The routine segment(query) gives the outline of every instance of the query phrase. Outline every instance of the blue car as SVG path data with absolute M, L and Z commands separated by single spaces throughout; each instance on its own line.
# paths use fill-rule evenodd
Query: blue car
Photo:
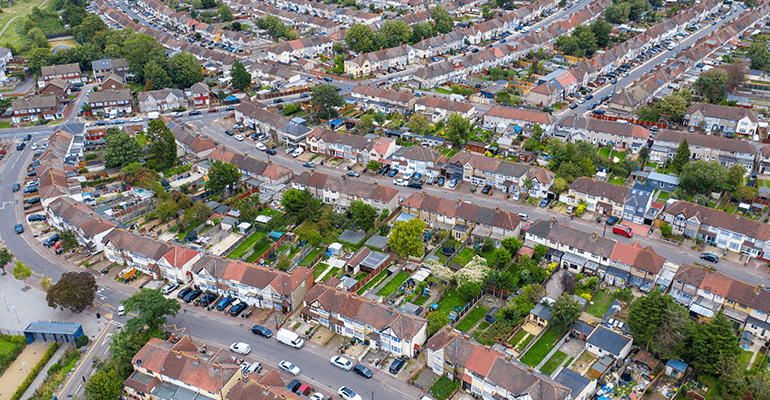
M 24 230 L 22 224 L 19 224 L 15 225 L 15 230 L 17 234 L 20 234 L 24 232 Z
M 422 176 L 421 173 L 415 173 L 413 177 L 413 180 L 418 181 L 420 180 Z
M 395 177 L 399 172 L 400 171 L 396 168 L 392 168 L 388 174 L 388 177 Z
M 217 306 L 217 310 L 220 311 L 222 311 L 230 305 L 234 300 L 232 297 L 228 297 L 223 299 L 222 299 Z

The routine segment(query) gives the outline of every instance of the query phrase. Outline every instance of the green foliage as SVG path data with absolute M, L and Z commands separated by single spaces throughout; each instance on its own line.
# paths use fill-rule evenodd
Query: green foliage
M 424 39 L 432 37 L 436 35 L 436 28 L 434 23 L 426 21 L 417 24 L 412 27 L 412 37 L 411 39 L 414 44 Z
M 170 57 L 168 62 L 169 66 L 169 72 L 174 83 L 176 85 L 181 88 L 188 88 L 197 83 L 202 82 L 204 75 L 199 62 L 196 57 L 190 53 L 182 51 Z
M 658 290 L 653 290 L 647 296 L 636 299 L 631 306 L 628 317 L 626 322 L 630 329 L 636 342 L 648 349 L 653 342 L 663 321 L 668 309 L 672 308 L 675 304 L 671 296 L 661 294 Z
M 407 221 L 398 221 L 394 223 L 388 242 L 391 248 L 398 253 L 401 257 L 414 256 L 418 256 L 422 254 L 423 250 L 423 232 L 426 226 L 425 222 L 418 218 Z
M 378 213 L 376 209 L 369 205 L 359 200 L 354 200 L 351 204 L 349 209 L 357 228 L 366 231 L 371 230 L 374 226 Z
M 89 379 L 85 386 L 85 396 L 87 400 L 112 400 L 119 397 L 123 389 L 122 382 L 115 369 L 98 369 Z
M 167 320 L 166 315 L 175 316 L 181 307 L 175 298 L 165 298 L 158 290 L 148 289 L 144 288 L 136 292 L 130 297 L 120 302 L 124 307 L 126 312 L 136 312 L 137 316 L 130 319 L 126 325 L 128 330 L 134 332 L 146 327 L 151 330 L 160 329 Z
M 522 242 L 516 237 L 511 236 L 505 238 L 501 241 L 501 245 L 502 245 L 504 249 L 508 250 L 509 254 L 514 254 L 522 247 Z
M 548 142 L 547 151 L 552 157 L 549 163 L 549 169 L 556 172 L 557 176 L 562 178 L 569 182 L 581 176 L 592 177 L 596 170 L 596 165 L 604 165 L 608 162 L 601 159 L 595 147 L 589 143 L 580 141 L 576 143 L 567 142 L 563 142 L 557 139 L 553 139 Z
M 294 189 L 290 189 L 285 192 L 281 203 L 289 216 L 294 217 L 296 221 L 303 221 L 308 220 L 317 221 L 320 216 L 321 204 L 319 200 L 314 198 L 312 194 L 307 190 L 301 191 Z
M 236 59 L 236 60 L 233 64 L 231 72 L 232 81 L 231 84 L 234 89 L 243 91 L 247 89 L 251 85 L 252 77 L 250 73 L 248 72 L 240 61 Z
M 12 260 L 14 256 L 13 255 L 7 248 L 8 247 L 4 247 L 0 248 L 0 269 L 4 274 L 5 272 L 5 265 L 6 265 Z M 0 371 L 0 374 L 2 374 L 2 371 Z
M 449 33 L 452 29 L 454 25 L 453 21 L 448 12 L 441 4 L 437 4 L 436 6 L 432 8 L 430 13 L 431 19 L 435 22 L 437 31 L 444 34 Z
M 712 192 L 719 191 L 726 186 L 728 175 L 726 168 L 717 161 L 712 161 L 708 162 L 701 160 L 685 164 L 680 177 L 680 189 L 688 193 L 698 193 L 706 195 L 710 195 Z
M 768 49 L 767 44 L 760 40 L 757 40 L 752 43 L 748 50 L 747 55 L 751 62 L 750 67 L 751 69 L 766 70 L 770 67 L 770 52 Z
M 89 343 L 89 339 L 88 336 L 84 335 L 80 336 L 76 339 L 76 348 L 80 348 L 88 344 Z
M 173 166 L 177 161 L 177 145 L 173 134 L 161 119 L 153 119 L 148 122 L 147 137 L 150 142 L 150 146 L 155 159 L 155 163 L 160 170 L 164 170 Z
M 412 29 L 406 22 L 398 20 L 386 20 L 375 35 L 374 38 L 374 42 L 378 47 L 385 48 L 392 48 L 409 42 L 412 36 Z
M 412 115 L 409 120 L 408 125 L 412 132 L 416 134 L 423 134 L 428 131 L 431 125 L 429 118 L 422 113 L 417 112 Z
M 449 139 L 456 148 L 464 146 L 466 142 L 472 138 L 472 128 L 470 122 L 458 113 L 452 113 L 449 118 L 447 124 L 446 133 Z
M 600 20 L 597 20 L 591 24 L 590 27 L 595 37 L 596 44 L 599 48 L 603 48 L 609 46 L 610 42 L 610 34 L 612 29 L 612 25 L 604 21 Z
M 571 296 L 561 295 L 551 307 L 551 320 L 548 322 L 562 332 L 570 328 L 575 322 L 581 314 L 582 308 L 581 304 Z
M 449 325 L 449 319 L 447 314 L 439 311 L 435 311 L 428 314 L 427 319 L 428 325 L 427 330 L 429 336 L 434 334 L 440 330 L 443 326 Z
M 206 184 L 207 187 L 215 191 L 220 191 L 227 188 L 232 192 L 236 183 L 240 181 L 242 175 L 238 168 L 235 165 L 217 160 L 214 160 L 211 164 L 208 174 L 209 180 Z
M 299 107 L 294 104 L 290 103 L 285 105 L 283 111 L 284 115 L 289 116 L 299 111 Z
M 141 82 L 145 81 L 145 72 L 148 71 L 156 75 L 155 78 L 164 79 L 163 75 L 158 71 L 163 70 L 165 73 L 166 59 L 165 48 L 153 37 L 145 34 L 137 33 L 131 33 L 125 40 L 123 47 L 123 54 L 129 65 L 129 70 L 135 74 L 135 79 Z M 146 66 L 152 61 L 154 63 L 148 70 Z M 157 87 L 158 83 L 154 81 L 153 85 Z
M 10 400 L 19 400 L 36 378 L 40 372 L 52 357 L 59 347 L 59 343 L 51 343 L 41 359 L 35 366 L 31 368 L 25 380 L 19 386 L 14 394 L 10 398 Z
M 671 163 L 673 169 L 681 171 L 684 166 L 689 162 L 690 158 L 690 154 L 689 145 L 685 138 L 680 144 L 674 157 Z
M 458 287 L 457 289 L 461 296 L 465 302 L 469 302 L 478 296 L 481 292 L 482 288 L 478 283 L 471 281 L 467 281 Z
M 220 21 L 224 22 L 228 22 L 234 20 L 232 11 L 228 5 L 224 4 L 223 4 L 219 7 L 218 12 Z
M 136 138 L 130 135 L 124 131 L 117 128 L 111 127 L 106 131 L 105 140 L 105 151 L 103 156 L 107 168 L 124 167 L 130 164 L 140 161 L 142 156 L 142 150 Z
M 345 41 L 350 49 L 356 52 L 362 53 L 370 51 L 373 49 L 375 36 L 370 27 L 362 24 L 354 24 L 351 28 L 346 31 L 345 37 Z
M 672 235 L 672 228 L 670 224 L 664 222 L 659 228 L 663 237 L 668 238 Z
M 569 55 L 577 57 L 591 57 L 597 48 L 597 42 L 595 34 L 591 27 L 580 24 L 575 27 L 575 28 L 569 36 L 559 36 L 556 41 L 556 44 L 560 50 Z
M 26 345 L 26 340 L 24 336 L 11 336 L 3 334 L 0 334 L 0 345 L 2 345 L 3 350 L 0 354 L 0 375 L 5 372 L 5 371 L 22 352 Z
M 116 368 L 121 379 L 127 378 L 133 371 L 132 359 L 137 352 L 153 337 L 159 337 L 165 339 L 162 335 L 162 331 L 158 329 L 150 331 L 135 331 L 127 329 L 123 329 L 113 334 L 112 341 L 110 344 L 110 350 L 111 356 L 110 363 Z M 141 289 L 145 291 L 151 289 Z M 176 299 L 172 299 L 176 303 Z
M 65 253 L 80 246 L 74 233 L 70 230 L 66 230 L 61 233 L 60 240 L 62 248 Z
M 143 77 L 147 87 L 158 90 L 171 86 L 171 78 L 161 64 L 154 60 L 150 60 L 145 64 Z
M 717 104 L 726 98 L 727 89 L 726 85 L 728 77 L 725 70 L 713 68 L 702 73 L 693 85 L 693 88 L 705 99 L 710 103 Z
M 345 104 L 342 96 L 338 94 L 334 85 L 322 84 L 313 87 L 311 91 L 311 105 L 316 109 L 317 117 L 323 120 L 328 120 L 337 117 L 338 113 L 337 108 L 341 107 Z
M 12 273 L 14 275 L 15 279 L 24 281 L 26 288 L 26 279 L 30 277 L 32 272 L 30 268 L 26 265 L 20 261 L 17 261 Z

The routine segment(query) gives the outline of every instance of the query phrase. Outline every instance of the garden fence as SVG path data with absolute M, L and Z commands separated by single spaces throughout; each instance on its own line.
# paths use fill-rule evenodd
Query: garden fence
M 223 252 L 222 253 L 223 255 L 228 254 L 234 250 L 239 245 L 251 235 L 255 229 L 253 225 L 244 233 L 244 235 L 235 242 L 228 248 Z
M 445 264 L 446 267 L 450 266 L 455 257 L 466 247 L 466 242 L 464 241 L 462 241 L 460 247 L 455 250 L 454 254 L 450 257 L 449 258 Z
M 484 297 L 485 293 L 482 289 L 482 292 L 464 306 L 461 310 L 457 311 L 457 315 L 454 320 L 450 322 L 450 325 L 457 325 L 460 320 L 467 314 L 469 310 L 473 309 L 478 302 Z
M 270 248 L 257 258 L 254 262 L 254 264 L 258 264 L 266 258 L 268 257 L 268 255 L 273 253 L 286 241 L 289 236 L 290 235 L 284 234 L 277 242 L 273 244 Z
M 374 270 L 360 281 L 358 282 L 349 289 L 350 292 L 355 293 L 362 287 L 381 272 L 381 271 L 389 266 L 389 264 L 384 264 Z

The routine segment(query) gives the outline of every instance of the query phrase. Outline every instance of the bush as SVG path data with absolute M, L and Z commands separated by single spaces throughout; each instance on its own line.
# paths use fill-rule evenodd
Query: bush
M 18 388 L 11 398 L 11 400 L 19 400 L 29 387 L 36 378 L 40 371 L 47 363 L 59 347 L 59 343 L 52 343 L 46 351 L 43 356 L 41 360 L 31 369 L 30 373 L 27 377 Z
M 667 223 L 663 223 L 660 227 L 661 234 L 665 237 L 667 238 L 671 236 L 672 234 L 672 227 Z
M 585 299 L 589 302 L 592 300 L 592 296 L 591 295 L 587 293 L 584 293 L 579 296 Z
M 62 366 L 59 363 L 55 363 L 50 366 L 47 372 L 49 376 L 50 375 L 54 374 L 60 370 L 61 370 Z
M 76 347 L 79 348 L 80 348 L 88 344 L 89 343 L 89 339 L 86 335 L 82 335 L 76 339 Z
M 10 342 L 15 346 L 12 350 L 4 354 L 0 354 L 0 376 L 5 371 L 18 356 L 23 350 L 26 345 L 26 340 L 24 336 L 11 336 L 0 334 L 0 340 Z
M 586 203 L 582 202 L 581 202 L 575 211 L 575 215 L 578 217 L 582 217 L 582 216 L 586 210 L 587 206 Z

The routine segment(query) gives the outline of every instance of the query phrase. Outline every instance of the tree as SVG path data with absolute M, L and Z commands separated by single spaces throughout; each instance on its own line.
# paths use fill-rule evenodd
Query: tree
M 644 167 L 646 163 L 649 158 L 649 147 L 645 146 L 643 146 L 640 151 L 638 157 L 639 162 L 640 166 Z
M 766 44 L 761 40 L 756 40 L 751 45 L 748 50 L 747 55 L 751 62 L 750 67 L 751 69 L 766 70 L 770 67 L 770 53 Z
M 109 30 L 108 26 L 104 22 L 97 14 L 87 13 L 80 24 L 76 26 L 72 26 L 72 32 L 76 39 L 81 43 L 96 36 L 98 32 L 104 32 Z
M 409 42 L 412 35 L 412 29 L 406 22 L 398 20 L 388 20 L 381 26 L 374 38 L 375 43 L 379 46 L 385 48 L 391 48 Z
M 630 8 L 627 3 L 618 3 L 616 4 L 611 4 L 606 7 L 604 11 L 604 16 L 606 21 L 613 24 L 622 24 L 629 21 L 629 14 Z
M 278 38 L 285 35 L 288 30 L 282 21 L 277 17 L 273 15 L 269 15 L 264 17 L 257 20 L 257 24 L 261 29 L 265 29 L 269 31 L 273 37 Z
M 727 170 L 727 175 L 725 183 L 726 187 L 724 189 L 734 191 L 744 184 L 744 177 L 746 173 L 746 169 L 741 165 L 735 164 Z
M 123 388 L 122 380 L 115 369 L 109 368 L 104 368 L 96 371 L 89 379 L 85 386 L 85 396 L 86 400 L 111 400 L 119 398 Z
M 126 312 L 136 312 L 137 316 L 130 319 L 127 324 L 127 329 L 134 332 L 147 326 L 151 330 L 160 329 L 167 321 L 168 314 L 174 318 L 181 307 L 178 301 L 173 298 L 166 298 L 157 290 L 144 288 L 134 294 L 130 297 L 120 302 L 123 305 Z
M 501 268 L 506 266 L 511 259 L 511 253 L 508 249 L 504 248 L 495 249 L 491 257 L 487 261 L 496 267 Z
M 375 36 L 370 27 L 362 24 L 355 24 L 349 29 L 348 29 L 345 35 L 345 41 L 351 50 L 362 53 L 372 50 L 374 43 Z
M 680 178 L 680 189 L 688 193 L 700 193 L 705 195 L 709 195 L 713 192 L 722 190 L 726 186 L 727 176 L 727 169 L 717 161 L 706 162 L 702 160 L 687 163 L 682 170 Z
M 232 194 L 235 183 L 239 182 L 242 175 L 236 166 L 230 163 L 214 160 L 211 164 L 208 174 L 209 180 L 206 184 L 206 187 L 216 192 L 221 191 L 227 187 Z
M 2 271 L 2 274 L 5 274 L 5 265 L 6 265 L 12 260 L 14 256 L 13 255 L 7 248 L 8 247 L 3 247 L 1 248 L 0 249 L 0 271 Z
M 521 247 L 522 243 L 518 238 L 512 236 L 504 238 L 501 242 L 501 244 L 507 251 L 508 249 L 509 254 L 516 254 Z
M 434 334 L 438 331 L 445 326 L 449 325 L 450 321 L 446 313 L 439 311 L 430 312 L 427 316 L 428 328 L 427 328 L 429 336 Z
M 752 8 L 756 7 L 757 4 L 757 0 L 744 0 L 744 5 L 747 7 Z
M 371 132 L 374 126 L 374 119 L 372 114 L 365 114 L 360 117 L 360 121 L 356 129 L 364 134 Z
M 681 171 L 685 164 L 689 163 L 690 157 L 690 152 L 688 143 L 685 138 L 680 144 L 674 157 L 670 165 L 676 170 Z
M 426 223 L 418 218 L 407 221 L 398 221 L 394 223 L 390 235 L 388 239 L 388 243 L 392 249 L 396 251 L 401 257 L 405 258 L 408 256 L 420 256 L 423 251 L 423 232 L 426 227 Z
M 600 48 L 607 47 L 610 43 L 610 34 L 613 26 L 609 23 L 601 20 L 597 20 L 591 24 L 590 27 L 595 37 L 596 45 Z
M 124 167 L 135 162 L 139 162 L 142 157 L 142 150 L 136 138 L 130 135 L 124 131 L 114 127 L 112 127 L 106 130 L 105 139 L 105 151 L 103 156 L 107 168 L 120 167 Z
M 736 62 L 732 62 L 725 67 L 726 78 L 725 85 L 725 89 L 728 93 L 739 86 L 746 81 L 746 77 L 744 71 L 744 67 L 742 63 Z
M 52 54 L 49 48 L 34 47 L 29 53 L 27 58 L 28 62 L 28 67 L 32 73 L 39 73 L 42 66 L 50 66 L 52 63 Z
M 454 147 L 459 148 L 465 145 L 466 142 L 472 138 L 472 128 L 470 122 L 458 113 L 452 113 L 448 119 L 446 132 L 449 139 L 452 143 Z
M 15 266 L 12 272 L 15 278 L 15 279 L 24 281 L 25 288 L 29 288 L 25 280 L 30 277 L 32 272 L 31 269 L 20 261 L 17 261 Z
M 181 88 L 188 88 L 197 83 L 202 81 L 204 77 L 201 67 L 197 59 L 191 53 L 185 52 L 179 52 L 171 57 L 168 62 L 169 66 L 169 72 L 174 83 Z
M 65 253 L 80 246 L 74 233 L 70 230 L 66 230 L 62 232 L 60 239 L 62 249 Z
M 436 32 L 434 23 L 426 21 L 427 22 L 418 23 L 412 27 L 412 42 L 416 43 L 426 38 L 430 38 L 435 36 Z
M 232 11 L 228 5 L 224 4 L 223 4 L 219 7 L 218 12 L 220 21 L 224 22 L 228 22 L 234 20 Z
M 677 358 L 686 353 L 685 349 L 687 345 L 688 340 L 691 335 L 692 323 L 689 317 L 689 313 L 687 309 L 675 303 L 671 303 L 667 309 L 657 333 L 651 345 L 652 350 L 663 358 Z
M 481 292 L 482 288 L 478 283 L 471 281 L 467 281 L 459 286 L 457 289 L 464 301 L 469 302 L 478 296 Z
M 427 131 L 427 130 L 431 125 L 431 123 L 427 116 L 422 113 L 417 112 L 412 115 L 409 120 L 408 125 L 412 132 L 416 134 L 422 134 Z
M 49 307 L 55 308 L 68 309 L 76 313 L 80 313 L 93 303 L 97 287 L 95 278 L 90 272 L 82 272 L 78 273 L 72 272 L 66 272 L 61 276 L 60 280 L 50 287 L 47 293 L 46 297 Z
M 144 81 L 145 67 L 150 61 L 154 61 L 158 67 L 165 70 L 166 56 L 165 48 L 153 37 L 145 34 L 137 33 L 133 33 L 126 38 L 123 47 L 123 54 L 129 65 L 129 71 L 135 74 L 135 78 L 139 81 Z M 149 70 L 155 71 L 154 66 Z
M 743 201 L 756 199 L 759 195 L 758 188 L 753 186 L 749 187 L 750 186 L 742 186 L 734 192 L 733 195 L 734 198 L 739 201 Z
M 696 367 L 699 373 L 715 376 L 719 376 L 719 372 L 718 367 L 720 360 L 737 358 L 740 351 L 738 343 L 738 338 L 733 331 L 732 324 L 722 313 L 718 313 L 708 324 L 698 324 L 694 326 L 694 336 L 689 347 L 692 364 Z
M 161 119 L 153 119 L 148 122 L 147 134 L 152 152 L 155 157 L 156 164 L 159 170 L 164 170 L 169 168 L 175 164 L 177 160 L 177 145 L 173 134 Z
M 150 60 L 145 64 L 144 71 L 144 79 L 148 86 L 156 90 L 162 89 L 171 86 L 171 78 L 163 67 L 159 63 L 154 60 Z
M 284 194 L 281 203 L 289 216 L 294 217 L 296 221 L 300 222 L 309 219 L 314 221 L 318 219 L 322 207 L 319 200 L 314 198 L 312 194 L 307 189 L 302 191 L 294 189 L 289 189 Z
M 667 18 L 671 18 L 675 16 L 680 10 L 681 9 L 677 6 L 672 6 L 674 7 L 669 8 L 666 13 Z
M 579 302 L 570 296 L 562 295 L 555 301 L 550 310 L 551 318 L 549 324 L 562 331 L 569 329 L 573 325 L 580 315 L 582 308 Z
M 679 92 L 673 93 L 666 96 L 659 102 L 656 105 L 660 112 L 660 113 L 668 115 L 670 120 L 677 121 L 681 120 L 684 114 L 690 105 L 691 93 L 686 89 Z
M 728 78 L 725 70 L 713 68 L 702 73 L 693 85 L 697 92 L 710 103 L 718 103 L 725 99 L 727 91 L 725 86 Z
M 451 31 L 454 25 L 453 21 L 448 12 L 442 5 L 438 4 L 430 11 L 431 19 L 435 22 L 436 26 L 436 30 L 441 33 L 445 34 Z
M 655 290 L 650 292 L 647 296 L 636 299 L 631 306 L 628 317 L 626 322 L 633 334 L 634 339 L 643 345 L 646 351 L 648 350 L 658 332 L 660 326 L 670 307 L 675 302 L 671 296 L 661 294 L 659 291 Z
M 340 42 L 335 42 L 333 46 L 333 50 L 336 51 L 334 52 L 340 54 L 344 53 L 344 47 L 342 43 Z
M 240 61 L 236 59 L 233 64 L 231 72 L 232 81 L 231 84 L 234 89 L 242 91 L 246 89 L 251 85 L 252 77 L 250 73 L 248 72 Z
M 551 188 L 551 191 L 555 193 L 561 193 L 567 190 L 568 188 L 568 184 L 567 182 L 564 178 L 558 177 L 556 178 L 555 178 Z
M 318 118 L 324 120 L 328 120 L 337 117 L 338 113 L 337 108 L 344 106 L 344 100 L 342 96 L 338 94 L 335 86 L 325 84 L 321 84 L 312 88 L 311 93 L 311 104 L 316 110 Z
M 358 229 L 368 231 L 372 229 L 377 218 L 378 214 L 377 210 L 371 206 L 359 200 L 355 200 L 350 205 L 350 211 Z
M 672 232 L 672 228 L 669 224 L 664 222 L 660 227 L 661 232 L 662 236 L 667 238 L 671 236 Z

